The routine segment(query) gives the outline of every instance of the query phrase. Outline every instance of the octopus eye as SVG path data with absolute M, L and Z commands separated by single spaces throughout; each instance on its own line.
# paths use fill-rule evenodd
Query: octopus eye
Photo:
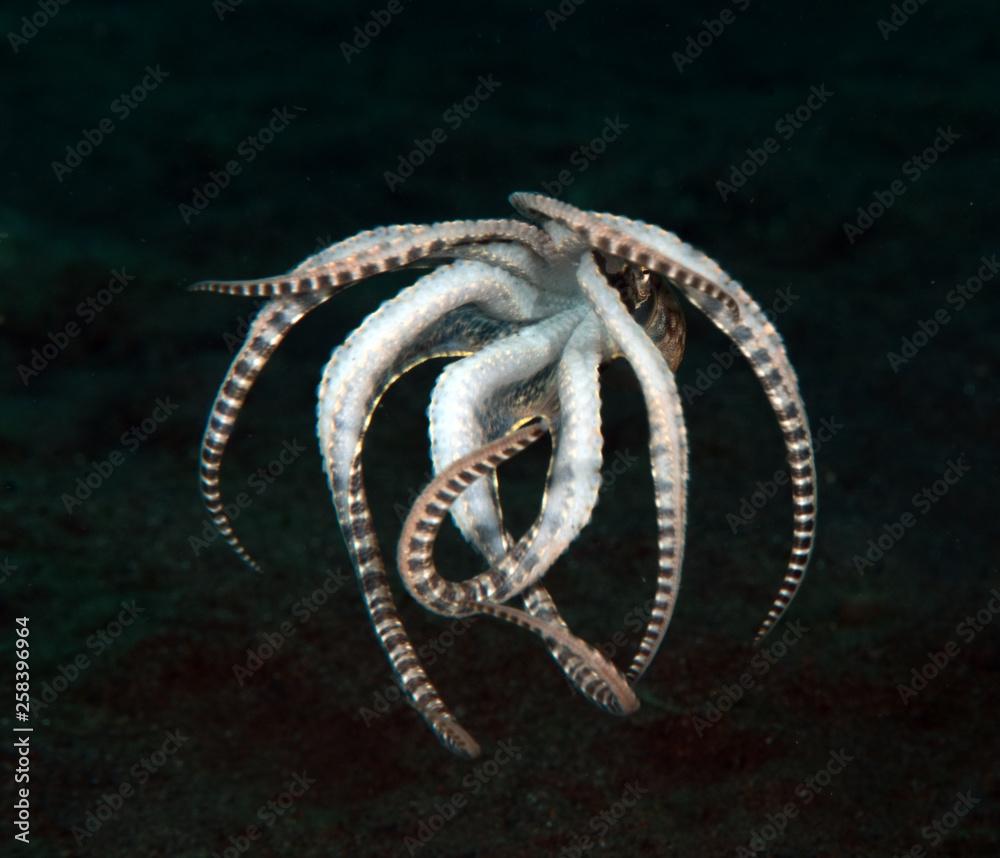
M 648 268 L 611 256 L 607 256 L 598 252 L 596 256 L 598 264 L 608 281 L 616 290 L 635 321 L 641 326 L 663 355 L 672 371 L 676 371 L 682 359 L 686 342 L 686 322 L 673 288 L 666 278 Z

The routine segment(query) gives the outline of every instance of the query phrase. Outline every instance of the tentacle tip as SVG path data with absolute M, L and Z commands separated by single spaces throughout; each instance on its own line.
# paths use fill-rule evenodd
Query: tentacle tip
M 449 730 L 449 734 L 445 740 L 446 747 L 460 757 L 471 760 L 478 758 L 481 754 L 481 747 L 471 735 L 463 728 L 454 723 Z
M 534 219 L 538 219 L 544 216 L 532 204 L 532 200 L 543 196 L 537 192 L 523 191 L 512 192 L 508 197 L 508 201 L 515 210 L 523 216 Z
M 640 706 L 640 702 L 637 696 L 634 693 L 620 701 L 620 714 L 624 717 L 630 716 L 639 710 Z
M 245 555 L 240 558 L 249 569 L 253 572 L 259 574 L 263 574 L 263 569 L 260 563 L 250 556 L 249 555 Z

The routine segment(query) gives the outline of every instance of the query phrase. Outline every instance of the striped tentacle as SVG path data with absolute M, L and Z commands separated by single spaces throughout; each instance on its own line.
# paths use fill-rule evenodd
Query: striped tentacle
M 432 458 L 437 473 L 455 460 L 508 431 L 516 423 L 538 413 L 539 400 L 551 400 L 551 382 L 546 378 L 541 379 L 543 387 L 530 396 L 531 382 L 558 362 L 567 342 L 587 311 L 582 308 L 573 308 L 559 313 L 493 343 L 475 355 L 450 365 L 443 371 L 435 385 L 428 411 Z M 451 516 L 467 541 L 483 547 L 486 558 L 494 562 L 505 554 L 505 542 L 495 478 L 477 484 L 454 506 Z M 493 589 L 484 574 L 459 585 L 466 595 L 460 601 L 492 597 Z M 508 400 L 521 396 L 525 401 L 520 405 Z M 508 401 L 497 402 L 501 396 Z
M 203 281 L 192 286 L 192 290 L 244 296 L 271 297 L 343 288 L 359 280 L 382 273 L 399 269 L 423 259 L 445 259 L 460 256 L 462 247 L 501 241 L 513 242 L 531 249 L 540 258 L 548 258 L 552 252 L 551 242 L 545 232 L 532 225 L 508 219 L 471 221 L 455 221 L 426 225 L 406 225 L 386 228 L 349 239 L 345 254 L 343 246 L 334 245 L 337 252 L 324 251 L 310 258 L 292 272 L 274 277 L 237 281 Z
M 626 674 L 633 684 L 643 675 L 662 643 L 671 619 L 680 582 L 685 535 L 687 476 L 687 441 L 680 398 L 673 375 L 660 351 L 628 313 L 614 289 L 604 278 L 592 254 L 588 253 L 582 258 L 578 271 L 579 285 L 605 328 L 635 372 L 647 404 L 650 440 L 650 452 L 657 518 L 658 540 L 658 575 L 652 611 L 637 651 Z
M 792 485 L 793 511 L 793 535 L 789 563 L 780 590 L 755 636 L 759 642 L 782 617 L 801 585 L 812 552 L 816 510 L 815 470 L 810 432 L 796 377 L 780 336 L 753 299 L 713 261 L 684 243 L 675 235 L 656 226 L 612 215 L 594 215 L 612 235 L 617 244 L 611 250 L 617 255 L 630 241 L 634 246 L 631 258 L 642 264 L 642 254 L 653 252 L 665 258 L 677 258 L 717 284 L 724 294 L 716 295 L 707 290 L 687 290 L 685 295 L 697 306 L 734 342 L 747 359 L 762 385 L 778 420 L 784 438 Z
M 538 370 L 562 351 L 565 360 L 565 327 L 557 320 L 525 329 L 523 334 L 498 341 L 474 355 L 452 364 L 438 380 L 429 410 L 432 452 L 436 470 L 442 470 L 450 463 L 509 432 L 530 419 L 544 415 L 552 426 L 558 422 L 560 403 L 558 366 Z M 512 543 L 502 524 L 495 471 L 491 478 L 474 483 L 450 509 L 463 534 L 491 564 L 500 564 Z M 550 652 L 572 685 L 599 706 L 614 709 L 614 696 L 587 665 L 563 647 L 549 641 Z M 449 616 L 468 613 L 470 601 L 488 591 L 488 581 L 450 587 L 447 592 L 436 593 L 429 587 L 416 594 L 431 609 Z M 542 620 L 566 626 L 548 592 L 538 583 L 522 593 L 526 612 Z M 585 422 L 592 419 L 591 413 L 599 414 L 599 402 L 570 402 Z M 540 349 L 530 343 L 543 333 L 544 348 Z M 580 428 L 572 425 L 568 434 L 571 443 Z M 595 391 L 597 356 L 592 362 Z M 512 385 L 510 379 L 524 375 L 525 380 Z M 595 457 L 600 453 L 599 433 Z M 578 342 L 569 353 L 578 351 Z
M 294 325 L 309 312 L 333 296 L 329 292 L 310 295 L 276 299 L 268 302 L 256 316 L 217 393 L 203 437 L 200 452 L 200 489 L 206 507 L 217 530 L 238 556 L 255 571 L 260 571 L 260 567 L 237 537 L 222 499 L 220 481 L 222 459 L 239 413 L 253 385 L 267 361 Z
M 429 274 L 375 311 L 329 359 L 319 388 L 318 429 L 324 463 L 335 506 L 374 630 L 408 698 L 441 742 L 452 751 L 465 757 L 478 755 L 478 746 L 449 712 L 426 673 L 398 615 L 367 502 L 361 457 L 365 433 L 381 394 L 403 369 L 424 358 L 431 328 L 447 314 L 474 303 L 487 316 L 498 321 L 474 334 L 452 332 L 449 341 L 442 341 L 437 354 L 464 354 L 476 350 L 491 337 L 509 332 L 502 320 L 530 320 L 537 309 L 538 295 L 532 287 L 509 274 L 477 262 L 459 262 Z
M 554 641 L 545 641 L 551 655 L 558 664 L 572 687 L 597 706 L 613 714 L 620 714 L 617 694 L 590 665 L 587 660 L 581 659 Z M 558 625 L 570 633 L 568 625 L 560 614 L 554 601 L 546 589 L 540 584 L 536 584 L 524 591 L 521 596 L 526 611 L 533 617 L 546 623 Z
M 576 323 L 569 341 L 545 336 L 545 347 L 558 356 L 555 384 L 558 400 L 559 428 L 540 516 L 525 535 L 492 568 L 465 582 L 449 582 L 436 575 L 430 592 L 414 591 L 414 596 L 432 610 L 446 611 L 471 601 L 503 602 L 538 582 L 589 521 L 598 496 L 601 464 L 600 400 L 598 382 L 598 367 L 607 350 L 596 321 L 585 307 L 572 311 Z M 457 451 L 488 440 L 461 425 L 463 417 L 472 408 L 471 402 L 462 402 L 463 397 L 478 396 L 491 375 L 508 366 L 504 341 L 499 341 L 471 359 L 449 367 L 450 379 L 443 376 L 435 392 L 439 408 L 431 407 L 437 434 L 462 426 L 450 444 L 435 444 L 435 465 L 438 473 Z M 458 507 L 452 512 L 457 524 L 471 540 L 489 522 L 490 533 L 497 533 L 495 494 L 485 482 L 472 488 L 483 490 L 467 508 Z M 521 332 L 526 334 L 543 326 Z
M 523 215 L 537 219 L 551 219 L 575 231 L 588 246 L 661 274 L 688 294 L 702 294 L 723 304 L 735 319 L 739 318 L 739 304 L 728 292 L 729 278 L 714 261 L 664 230 L 640 222 L 602 213 L 586 212 L 567 204 L 540 194 L 520 192 L 511 195 L 510 202 Z M 659 238 L 662 247 L 653 242 Z
M 452 505 L 459 496 L 482 477 L 493 474 L 499 465 L 539 439 L 546 432 L 545 423 L 536 421 L 463 457 L 440 473 L 416 500 L 404 525 L 398 547 L 398 562 L 401 575 L 409 592 L 430 592 L 450 603 L 455 597 L 442 594 L 440 586 L 449 584 L 437 576 L 433 562 L 432 553 L 437 534 Z M 543 615 L 555 609 L 547 593 L 533 594 L 528 603 L 544 616 L 538 616 L 505 606 L 483 601 L 462 602 L 464 615 L 481 613 L 507 621 L 538 634 L 551 648 L 563 651 L 560 663 L 566 665 L 568 678 L 589 699 L 608 711 L 618 714 L 629 714 L 638 708 L 638 701 L 622 675 L 603 655 L 570 632 L 562 620 Z
M 222 383 L 215 399 L 203 437 L 200 454 L 200 488 L 205 505 L 217 530 L 238 556 L 256 572 L 261 568 L 236 535 L 222 499 L 220 482 L 222 458 L 237 419 L 253 385 L 271 356 L 289 332 L 303 317 L 335 294 L 332 290 L 304 295 L 275 298 L 263 306 L 251 326 Z M 334 244 L 300 264 L 291 273 L 301 272 L 316 264 L 326 264 L 355 255 L 392 237 L 394 228 L 385 227 L 359 234 Z
M 815 464 L 810 430 L 796 375 L 787 356 L 783 341 L 760 307 L 736 282 L 729 287 L 741 306 L 741 321 L 734 324 L 718 304 L 705 300 L 693 299 L 717 327 L 735 343 L 747 360 L 760 382 L 778 421 L 783 436 L 789 468 L 793 507 L 793 530 L 791 552 L 781 587 L 755 636 L 755 642 L 761 641 L 783 616 L 802 583 L 813 549 L 817 504 Z

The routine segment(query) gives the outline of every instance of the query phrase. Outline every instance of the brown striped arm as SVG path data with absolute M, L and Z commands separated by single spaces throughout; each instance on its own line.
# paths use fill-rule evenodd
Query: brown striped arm
M 600 269 L 598 253 L 588 252 L 581 259 L 577 272 L 580 287 L 610 336 L 634 371 L 645 399 L 649 425 L 649 448 L 656 512 L 658 552 L 658 574 L 652 609 L 637 651 L 627 672 L 628 681 L 635 684 L 649 666 L 663 642 L 671 620 L 679 590 L 685 539 L 687 497 L 688 455 L 686 432 L 680 398 L 673 374 L 663 354 L 637 322 L 633 319 Z
M 800 587 L 807 569 L 814 543 L 817 503 L 815 461 L 808 420 L 795 373 L 788 358 L 783 341 L 760 307 L 735 281 L 731 289 L 741 305 L 741 321 L 735 324 L 718 304 L 708 300 L 692 299 L 718 328 L 730 338 L 746 358 L 759 381 L 777 418 L 784 442 L 789 469 L 793 508 L 792 546 L 785 574 L 779 591 L 755 635 L 755 642 L 760 642 L 783 616 Z
M 236 421 L 252 387 L 269 359 L 293 326 L 308 313 L 330 298 L 331 292 L 274 299 L 266 304 L 256 316 L 217 393 L 202 440 L 200 455 L 200 488 L 205 505 L 216 528 L 235 553 L 253 570 L 259 572 L 260 566 L 237 537 L 222 498 L 220 481 L 222 460 Z
M 612 215 L 583 211 L 563 202 L 535 193 L 520 192 L 510 195 L 511 204 L 522 214 L 537 220 L 550 219 L 575 232 L 589 247 L 659 273 L 685 292 L 697 292 L 723 304 L 735 319 L 739 318 L 739 304 L 727 291 L 728 277 L 714 261 L 660 228 Z M 667 252 L 648 241 L 646 237 L 667 240 Z
M 545 232 L 530 224 L 510 219 L 455 221 L 426 225 L 401 225 L 361 234 L 307 260 L 292 272 L 274 277 L 235 281 L 205 281 L 192 285 L 191 290 L 252 297 L 271 297 L 341 289 L 368 277 L 403 268 L 423 260 L 442 260 L 459 257 L 463 247 L 506 241 L 529 248 L 541 259 L 551 257 L 554 247 Z
M 463 457 L 439 474 L 424 490 L 415 502 L 404 525 L 397 552 L 400 573 L 408 590 L 416 597 L 434 592 L 441 598 L 449 583 L 439 576 L 434 566 L 432 554 L 437 534 L 452 505 L 462 492 L 482 477 L 493 474 L 499 465 L 542 437 L 546 431 L 545 422 L 535 422 L 515 431 Z M 540 618 L 514 608 L 481 601 L 462 601 L 461 606 L 464 615 L 482 613 L 507 621 L 538 634 L 551 647 L 558 646 L 574 657 L 567 671 L 568 678 L 589 699 L 608 711 L 618 714 L 629 714 L 638 707 L 638 702 L 624 677 L 602 654 L 571 633 L 561 620 Z M 534 595 L 531 600 L 537 609 L 547 607 Z

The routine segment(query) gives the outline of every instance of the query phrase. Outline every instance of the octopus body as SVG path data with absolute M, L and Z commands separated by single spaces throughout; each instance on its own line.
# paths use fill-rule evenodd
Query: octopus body
M 793 500 L 793 543 L 783 583 L 757 633 L 758 641 L 778 622 L 801 584 L 812 549 L 816 502 L 812 442 L 797 381 L 780 337 L 755 301 L 713 261 L 661 228 L 610 214 L 584 211 L 536 193 L 514 193 L 510 202 L 525 220 L 499 219 L 385 227 L 353 236 L 310 257 L 284 276 L 253 280 L 199 283 L 193 289 L 266 299 L 216 396 L 203 441 L 200 468 L 202 493 L 216 527 L 245 562 L 259 568 L 237 537 L 223 505 L 219 479 L 222 456 L 249 390 L 274 350 L 299 320 L 342 290 L 381 272 L 430 263 L 439 266 L 375 310 L 330 356 L 319 387 L 318 437 L 333 501 L 372 624 L 399 682 L 413 705 L 446 748 L 470 758 L 480 747 L 441 700 L 401 622 L 367 501 L 361 460 L 365 433 L 380 398 L 391 384 L 413 367 L 432 358 L 454 358 L 437 380 L 428 411 L 434 476 L 410 510 L 397 548 L 398 569 L 408 593 L 429 610 L 444 616 L 490 615 L 538 634 L 570 682 L 590 701 L 612 713 L 628 714 L 638 707 L 634 689 L 664 640 L 676 600 L 684 546 L 688 473 L 686 433 L 675 374 L 684 352 L 686 330 L 678 294 L 707 316 L 742 351 L 762 385 L 784 436 Z M 597 502 L 601 479 L 600 366 L 623 357 L 635 372 L 646 402 L 658 539 L 658 571 L 653 606 L 635 654 L 624 673 L 570 630 L 543 584 L 544 576 L 588 523 Z M 552 451 L 542 508 L 528 531 L 516 539 L 504 527 L 495 469 L 548 432 Z M 448 516 L 482 556 L 486 569 L 463 581 L 449 581 L 436 572 L 432 552 L 439 527 Z

